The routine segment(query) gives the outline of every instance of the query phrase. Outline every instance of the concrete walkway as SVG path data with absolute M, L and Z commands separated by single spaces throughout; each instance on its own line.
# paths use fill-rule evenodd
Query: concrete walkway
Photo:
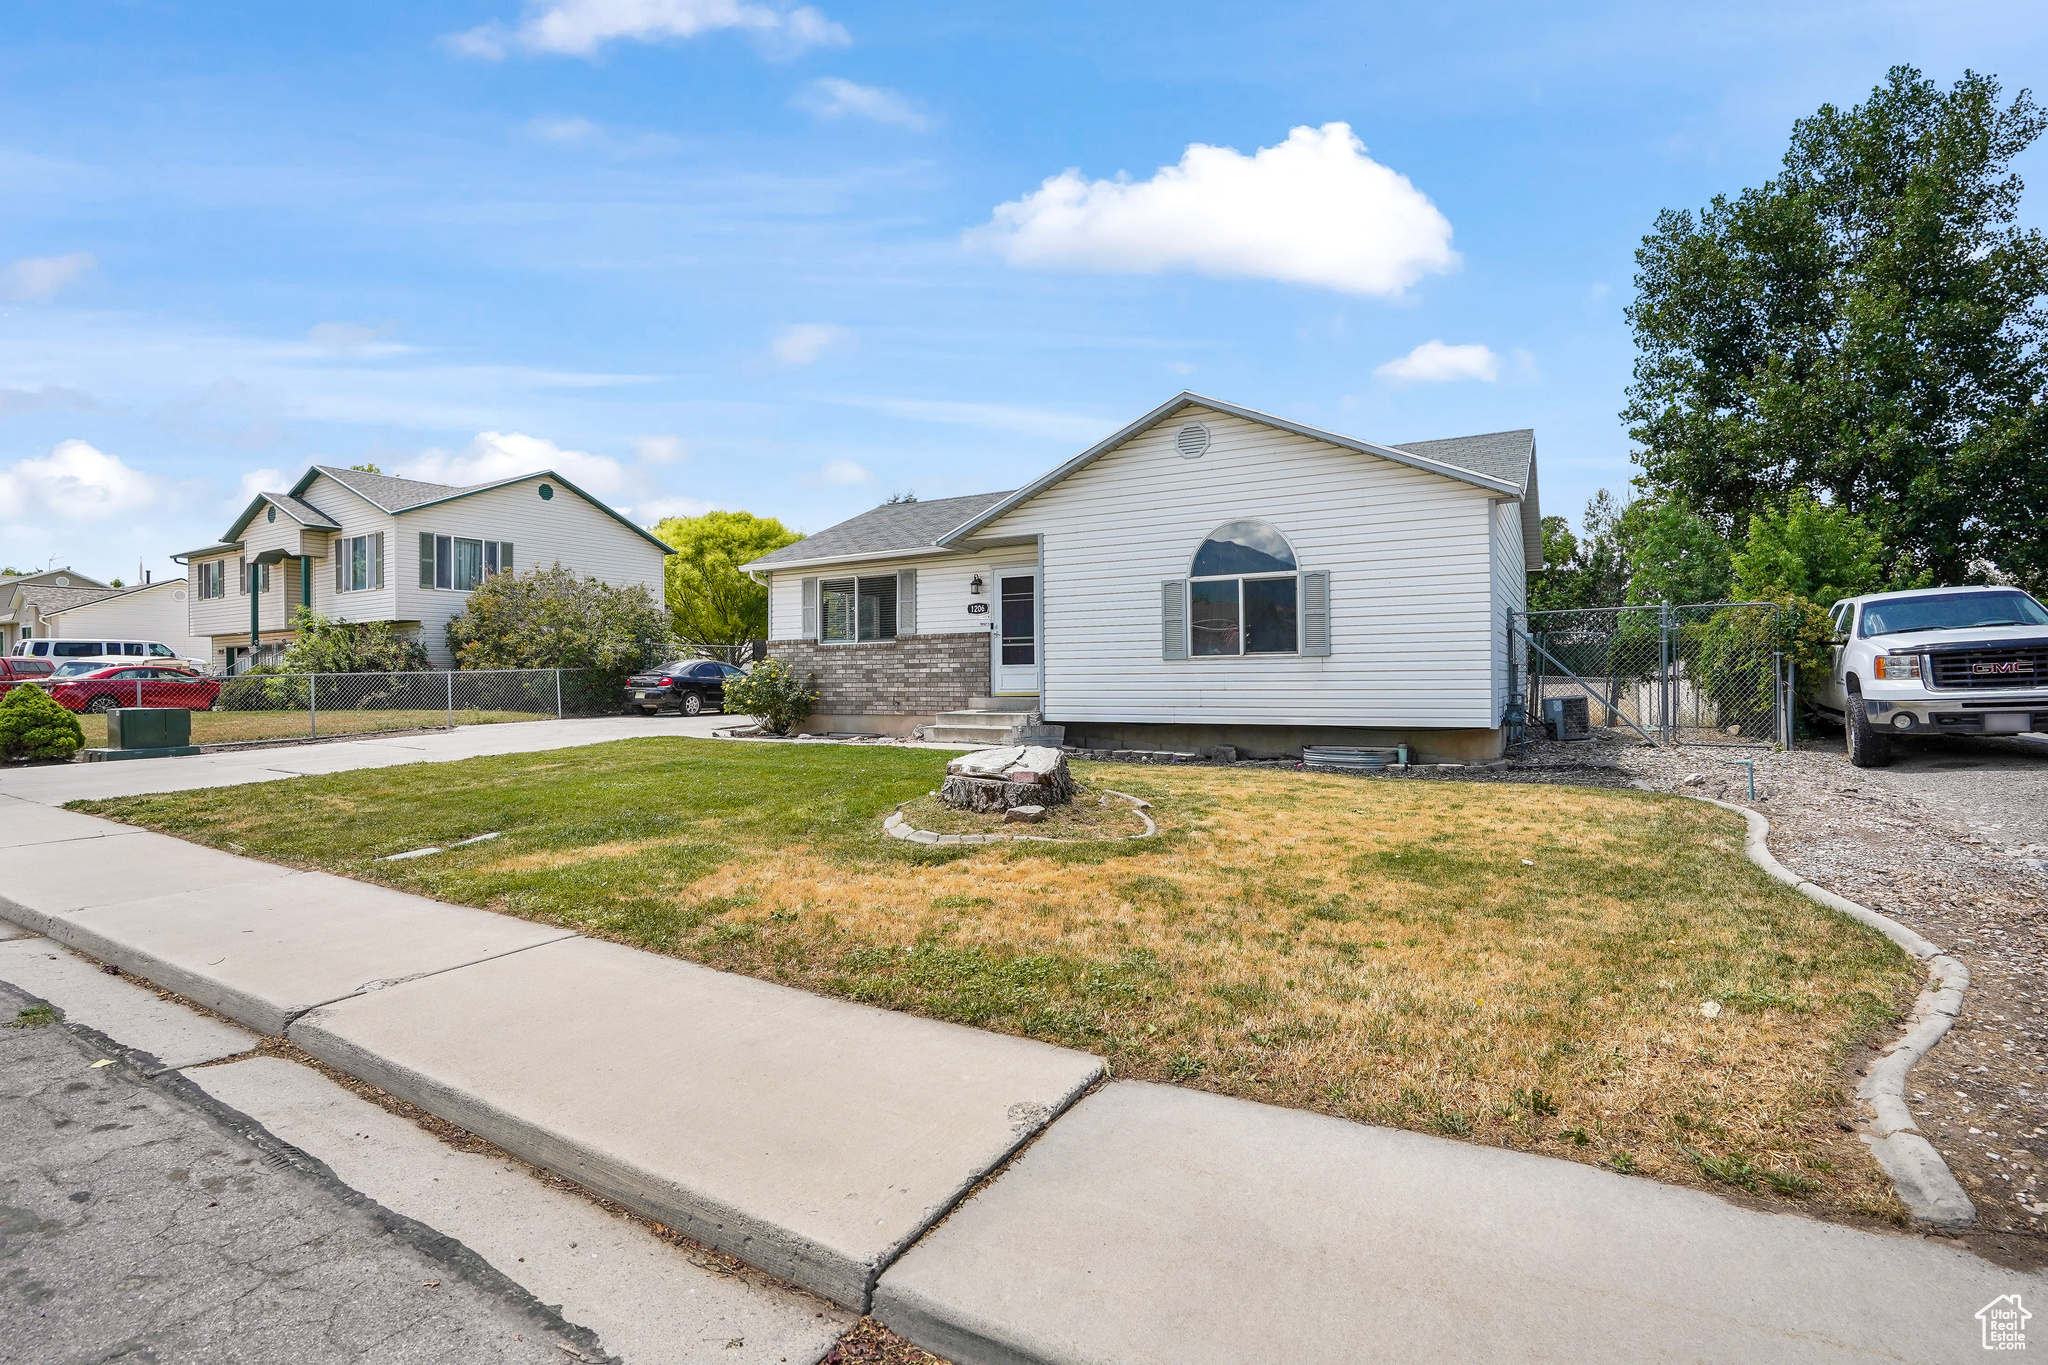
M 1113 1083 L 1057 1117 L 1102 1074 L 1088 1055 L 853 1005 L 378 887 L 251 862 L 12 797 L 0 797 L 0 913 L 274 1034 L 535 1162 L 855 1310 L 864 1308 L 959 1365 L 1116 1361 L 1513 1360 L 1933 1361 L 1979 1357 L 1978 1310 L 2005 1293 L 2048 1303 L 2048 1279 L 2004 1270 L 1937 1240 L 1848 1229 L 1576 1165 L 1159 1086 Z M 957 1199 L 1036 1135 L 1023 1159 L 957 1208 Z

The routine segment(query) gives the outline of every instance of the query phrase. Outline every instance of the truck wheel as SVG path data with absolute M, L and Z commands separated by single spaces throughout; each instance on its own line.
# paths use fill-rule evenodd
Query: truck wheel
M 1848 755 L 1852 765 L 1861 768 L 1874 768 L 1888 765 L 1892 757 L 1891 737 L 1876 732 L 1868 723 L 1863 700 L 1859 692 L 1851 692 L 1848 697 L 1844 725 Z

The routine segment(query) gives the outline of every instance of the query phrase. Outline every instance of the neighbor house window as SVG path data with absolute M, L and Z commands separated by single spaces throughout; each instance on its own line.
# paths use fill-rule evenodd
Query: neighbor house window
M 255 581 L 255 590 L 259 595 L 270 590 L 271 584 L 270 565 L 251 565 L 245 556 L 238 560 L 238 579 L 241 595 L 247 595 L 251 588 L 252 570 Z
M 1299 653 L 1298 564 L 1289 543 L 1270 525 L 1257 521 L 1236 521 L 1219 528 L 1202 543 L 1193 560 L 1188 588 L 1190 653 L 1197 656 L 1286 653 Z
M 385 584 L 384 567 L 384 537 L 381 532 L 368 535 L 339 539 L 335 545 L 335 588 L 337 592 L 356 592 L 382 588 Z
M 419 585 L 423 588 L 470 590 L 480 585 L 486 576 L 500 572 L 510 572 L 513 561 L 513 543 L 444 536 L 422 533 L 419 537 Z
M 897 626 L 897 575 L 822 580 L 820 584 L 821 640 L 830 643 L 847 643 L 895 639 Z
M 215 560 L 200 563 L 195 566 L 198 596 L 204 600 L 225 597 L 226 560 Z

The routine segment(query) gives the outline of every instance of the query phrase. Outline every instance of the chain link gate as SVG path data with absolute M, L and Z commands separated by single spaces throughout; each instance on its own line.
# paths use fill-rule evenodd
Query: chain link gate
M 1586 697 L 1592 726 L 1630 729 L 1652 743 L 1790 747 L 1792 673 L 1781 645 L 1781 606 L 1770 601 L 1516 612 L 1510 618 L 1511 654 L 1528 668 L 1528 723 L 1541 726 L 1545 697 Z

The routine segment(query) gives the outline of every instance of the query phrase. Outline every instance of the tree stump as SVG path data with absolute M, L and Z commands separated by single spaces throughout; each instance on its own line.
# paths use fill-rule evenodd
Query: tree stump
M 1006 812 L 1014 807 L 1032 805 L 1044 807 L 1070 802 L 1075 788 L 1065 755 L 1059 749 L 1040 746 L 1015 746 L 976 752 L 949 762 L 939 798 L 955 808 L 978 812 Z

